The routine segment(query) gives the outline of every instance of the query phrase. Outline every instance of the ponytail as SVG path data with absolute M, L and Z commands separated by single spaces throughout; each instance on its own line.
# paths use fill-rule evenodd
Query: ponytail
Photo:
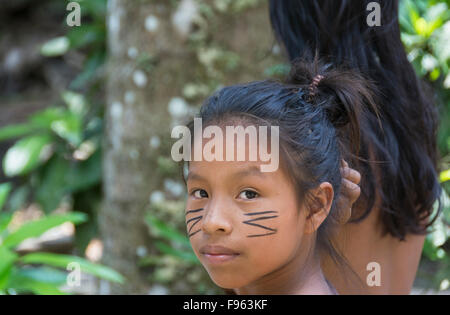
M 309 91 L 307 98 L 308 101 L 316 106 L 323 107 L 329 120 L 335 128 L 339 130 L 345 128 L 346 133 L 340 132 L 343 142 L 345 139 L 349 142 L 351 149 L 351 153 L 357 156 L 360 150 L 361 122 L 364 121 L 368 111 L 372 111 L 379 118 L 379 112 L 373 96 L 376 87 L 369 81 L 364 78 L 358 71 L 346 69 L 339 69 L 329 64 L 325 64 L 319 60 L 317 56 L 311 62 L 305 57 L 296 59 L 293 63 L 287 79 L 287 84 L 295 84 L 304 89 Z

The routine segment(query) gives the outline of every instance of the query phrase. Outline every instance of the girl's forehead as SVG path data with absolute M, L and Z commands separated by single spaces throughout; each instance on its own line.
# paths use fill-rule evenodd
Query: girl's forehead
M 198 162 L 219 162 L 221 166 L 226 168 L 232 166 L 239 168 L 244 167 L 241 162 L 254 163 L 259 164 L 260 168 L 263 172 L 272 172 L 278 169 L 280 157 L 279 158 L 280 146 L 278 130 L 275 126 L 271 126 L 269 131 L 267 126 L 257 128 L 254 126 L 228 126 L 224 129 L 217 126 L 209 126 L 201 131 L 194 132 L 192 145 L 189 149 L 189 155 L 191 163 Z
M 260 163 L 256 162 L 245 162 L 211 161 L 212 162 L 204 161 L 191 161 L 187 170 L 187 177 L 192 176 L 197 174 L 206 176 L 217 177 L 219 171 L 221 175 L 234 176 L 257 176 L 262 178 L 266 177 L 267 178 L 269 174 L 261 171 L 260 167 Z

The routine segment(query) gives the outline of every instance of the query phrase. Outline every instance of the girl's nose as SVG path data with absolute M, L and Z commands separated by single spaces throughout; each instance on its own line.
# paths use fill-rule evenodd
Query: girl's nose
M 213 202 L 208 205 L 205 209 L 205 213 L 202 222 L 202 229 L 204 233 L 212 235 L 215 234 L 221 234 L 226 235 L 231 233 L 232 229 L 232 225 L 229 218 L 229 212 L 227 216 L 226 210 L 226 206 L 222 204 Z

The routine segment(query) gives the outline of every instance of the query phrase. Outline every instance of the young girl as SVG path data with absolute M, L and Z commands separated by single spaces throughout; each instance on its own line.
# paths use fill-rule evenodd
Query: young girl
M 376 111 L 368 83 L 355 72 L 335 70 L 316 61 L 312 63 L 297 62 L 291 69 L 291 78 L 299 84 L 284 84 L 273 80 L 261 81 L 227 87 L 217 92 L 206 101 L 199 112 L 203 128 L 214 125 L 224 131 L 231 126 L 278 127 L 278 143 L 270 141 L 270 153 L 279 152 L 279 168 L 271 172 L 261 172 L 261 165 L 268 163 L 259 157 L 255 160 L 247 159 L 254 150 L 261 152 L 261 133 L 258 137 L 258 149 L 245 143 L 246 159 L 206 160 L 193 160 L 188 163 L 186 218 L 187 230 L 193 250 L 215 283 L 219 286 L 237 294 L 335 294 L 336 292 L 324 276 L 320 263 L 322 255 L 330 256 L 343 273 L 347 273 L 345 262 L 336 250 L 331 239 L 337 226 L 347 221 L 350 207 L 342 207 L 337 203 L 343 190 L 341 173 L 342 159 L 351 154 L 344 148 L 351 147 L 354 154 L 358 152 L 360 127 L 364 125 L 367 107 Z M 230 146 L 223 141 L 223 146 L 213 148 L 216 153 L 234 150 L 230 156 L 236 158 L 235 152 L 243 147 L 234 144 Z M 195 152 L 196 146 L 207 146 L 197 138 L 192 141 Z M 347 188 L 359 195 L 359 190 L 350 184 Z M 189 126 L 193 134 L 195 129 L 193 121 Z M 275 135 L 271 128 L 270 136 Z

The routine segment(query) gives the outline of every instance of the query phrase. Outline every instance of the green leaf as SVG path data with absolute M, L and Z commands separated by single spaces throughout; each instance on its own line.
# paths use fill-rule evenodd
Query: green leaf
M 40 180 L 34 192 L 35 199 L 42 208 L 45 213 L 49 213 L 57 208 L 60 204 L 62 199 L 69 191 L 65 179 L 70 167 L 70 162 L 62 156 L 56 155 L 50 159 L 42 169 L 39 176 Z
M 432 261 L 436 261 L 438 259 L 437 257 L 436 250 L 437 250 L 433 245 L 431 241 L 427 239 L 425 239 L 424 245 L 422 251 L 423 255 L 425 255 L 428 259 Z
M 90 262 L 87 260 L 80 257 L 67 255 L 63 255 L 50 253 L 33 253 L 22 256 L 19 260 L 23 263 L 32 264 L 42 264 L 49 265 L 55 267 L 66 268 L 71 263 L 78 263 L 80 266 L 80 270 L 86 273 L 88 273 L 100 278 L 108 280 L 113 282 L 122 283 L 124 282 L 124 277 L 114 270 L 108 267 Z
M 51 125 L 51 129 L 59 136 L 67 141 L 76 147 L 82 142 L 82 123 L 81 118 L 77 115 L 71 114 L 59 120 L 53 121 Z
M 87 217 L 85 213 L 73 212 L 67 214 L 59 215 L 55 215 L 47 216 L 41 219 L 34 221 L 28 222 L 24 224 L 15 231 L 5 237 L 3 241 L 2 246 L 10 247 L 14 247 L 20 243 L 24 240 L 31 237 L 38 237 L 46 231 L 61 224 L 69 221 L 75 224 L 78 224 L 86 221 Z
M 8 199 L 8 204 L 9 210 L 14 211 L 24 206 L 27 201 L 28 199 L 29 201 L 30 191 L 31 191 L 29 185 L 26 184 L 28 183 L 24 183 L 23 185 L 16 188 L 14 190 L 10 195 Z
M 68 112 L 68 110 L 62 107 L 50 107 L 36 113 L 32 115 L 30 119 L 30 123 L 35 126 L 41 126 L 39 127 L 50 129 L 53 122 L 62 119 L 67 116 Z
M 35 190 L 35 197 L 37 201 L 42 207 L 45 213 L 49 213 L 58 207 L 62 199 L 65 195 L 87 190 L 101 182 L 101 152 L 98 148 L 87 160 L 71 162 L 61 156 L 54 156 L 42 169 L 39 185 Z
M 11 221 L 13 216 L 12 213 L 4 212 L 2 213 L 0 213 L 0 239 L 1 239 L 3 232 L 4 232 Z
M 413 25 L 415 24 L 420 17 L 418 10 L 418 9 L 413 1 L 407 1 L 407 7 L 410 19 Z
M 65 284 L 67 279 L 67 273 L 58 269 L 53 268 L 45 266 L 43 267 L 34 267 L 20 268 L 16 270 L 14 276 L 19 276 L 23 278 L 31 279 L 42 283 L 46 283 L 50 284 L 61 285 Z
M 450 235 L 450 231 L 442 220 L 442 216 L 440 216 L 434 223 L 432 227 L 433 231 L 427 235 L 427 237 L 431 242 L 433 246 L 437 248 L 440 247 L 445 244 Z
M 3 207 L 12 188 L 10 183 L 3 183 L 5 184 L 0 184 L 0 211 L 1 211 Z
M 50 57 L 55 57 L 64 55 L 69 49 L 70 47 L 70 42 L 68 38 L 64 36 L 62 37 L 58 37 L 51 40 L 46 43 L 41 47 L 41 51 L 40 51 L 43 56 Z
M 3 168 L 6 175 L 10 177 L 18 175 L 24 175 L 26 174 L 38 166 L 48 158 L 45 153 L 49 152 L 45 150 L 52 141 L 52 137 L 46 133 L 42 135 L 35 135 L 26 137 L 16 142 L 7 152 L 3 160 Z
M 87 0 L 89 1 L 85 1 L 81 2 L 82 9 L 87 9 L 84 11 L 91 15 L 98 20 L 102 21 L 105 19 L 107 3 L 107 0 Z
M 449 170 L 443 171 L 440 173 L 440 182 L 442 183 L 446 181 L 450 180 L 450 168 Z
M 188 238 L 177 230 L 169 226 L 149 213 L 148 212 L 145 218 L 147 223 L 150 228 L 155 234 L 168 240 L 174 241 L 191 248 L 190 242 Z
M 13 266 L 13 265 L 17 258 L 17 254 L 16 254 L 7 248 L 3 246 L 0 245 L 0 290 L 4 290 L 5 289 L 11 275 L 11 270 Z
M 75 146 L 81 142 L 82 132 L 82 117 L 80 114 L 85 112 L 85 103 L 83 98 L 81 95 L 67 91 L 61 95 L 63 99 L 68 105 L 69 109 L 61 107 L 52 107 L 33 115 L 29 120 L 32 125 L 50 129 L 59 136 Z
M 411 5 L 409 0 L 404 0 L 400 2 L 399 13 L 399 23 L 402 27 L 402 31 L 406 32 L 410 34 L 414 34 L 415 32 L 414 28 L 412 24 L 410 13 L 411 9 L 410 7 Z
M 86 101 L 83 95 L 78 93 L 75 93 L 71 91 L 66 91 L 62 93 L 62 98 L 67 105 L 70 111 L 74 114 L 81 117 L 86 113 L 87 108 Z
M 99 68 L 104 65 L 106 59 L 104 50 L 96 51 L 89 55 L 83 66 L 83 71 L 71 82 L 69 87 L 73 89 L 80 89 L 86 84 L 90 83 L 94 79 L 96 78 L 96 75 Z
M 439 68 L 436 68 L 432 70 L 430 74 L 430 80 L 432 81 L 436 81 L 440 76 L 440 72 Z
M 433 26 L 434 27 L 430 30 L 431 32 L 442 25 L 444 18 L 448 11 L 448 8 L 446 4 L 441 2 L 428 8 L 424 16 L 427 21 L 430 21 Z
M 57 270 L 50 271 L 50 268 L 40 268 L 28 269 L 22 268 L 13 268 L 11 276 L 7 285 L 9 289 L 13 289 L 19 293 L 27 293 L 31 292 L 40 295 L 62 295 L 67 293 L 60 291 L 59 286 L 61 287 L 62 273 L 56 275 Z
M 424 18 L 420 17 L 413 23 L 416 32 L 420 35 L 426 37 L 428 36 L 428 30 L 429 26 L 427 22 Z
M 443 26 L 443 27 L 436 31 L 433 35 L 433 39 L 431 42 L 432 47 L 434 56 L 438 59 L 441 65 L 445 70 L 446 75 L 448 71 L 448 62 L 450 58 L 450 45 L 448 44 L 450 40 L 450 21 L 447 21 Z
M 97 149 L 88 159 L 84 161 L 80 161 L 73 165 L 68 171 L 66 178 L 66 187 L 72 192 L 77 192 L 85 190 L 101 182 L 101 164 L 102 160 L 101 149 Z
M 19 124 L 6 126 L 2 128 L 0 128 L 0 141 L 2 141 L 27 135 L 33 132 L 37 129 L 34 125 L 27 123 L 23 124 Z
M 98 25 L 86 24 L 87 25 L 82 25 L 78 27 L 73 28 L 68 32 L 67 36 L 69 40 L 71 49 L 78 49 L 94 43 L 101 43 L 105 42 L 106 35 L 105 32 L 105 28 Z
M 402 33 L 401 36 L 402 41 L 408 49 L 408 50 L 412 50 L 415 47 L 423 45 L 426 41 L 422 36 L 416 35 L 412 35 L 404 33 Z

